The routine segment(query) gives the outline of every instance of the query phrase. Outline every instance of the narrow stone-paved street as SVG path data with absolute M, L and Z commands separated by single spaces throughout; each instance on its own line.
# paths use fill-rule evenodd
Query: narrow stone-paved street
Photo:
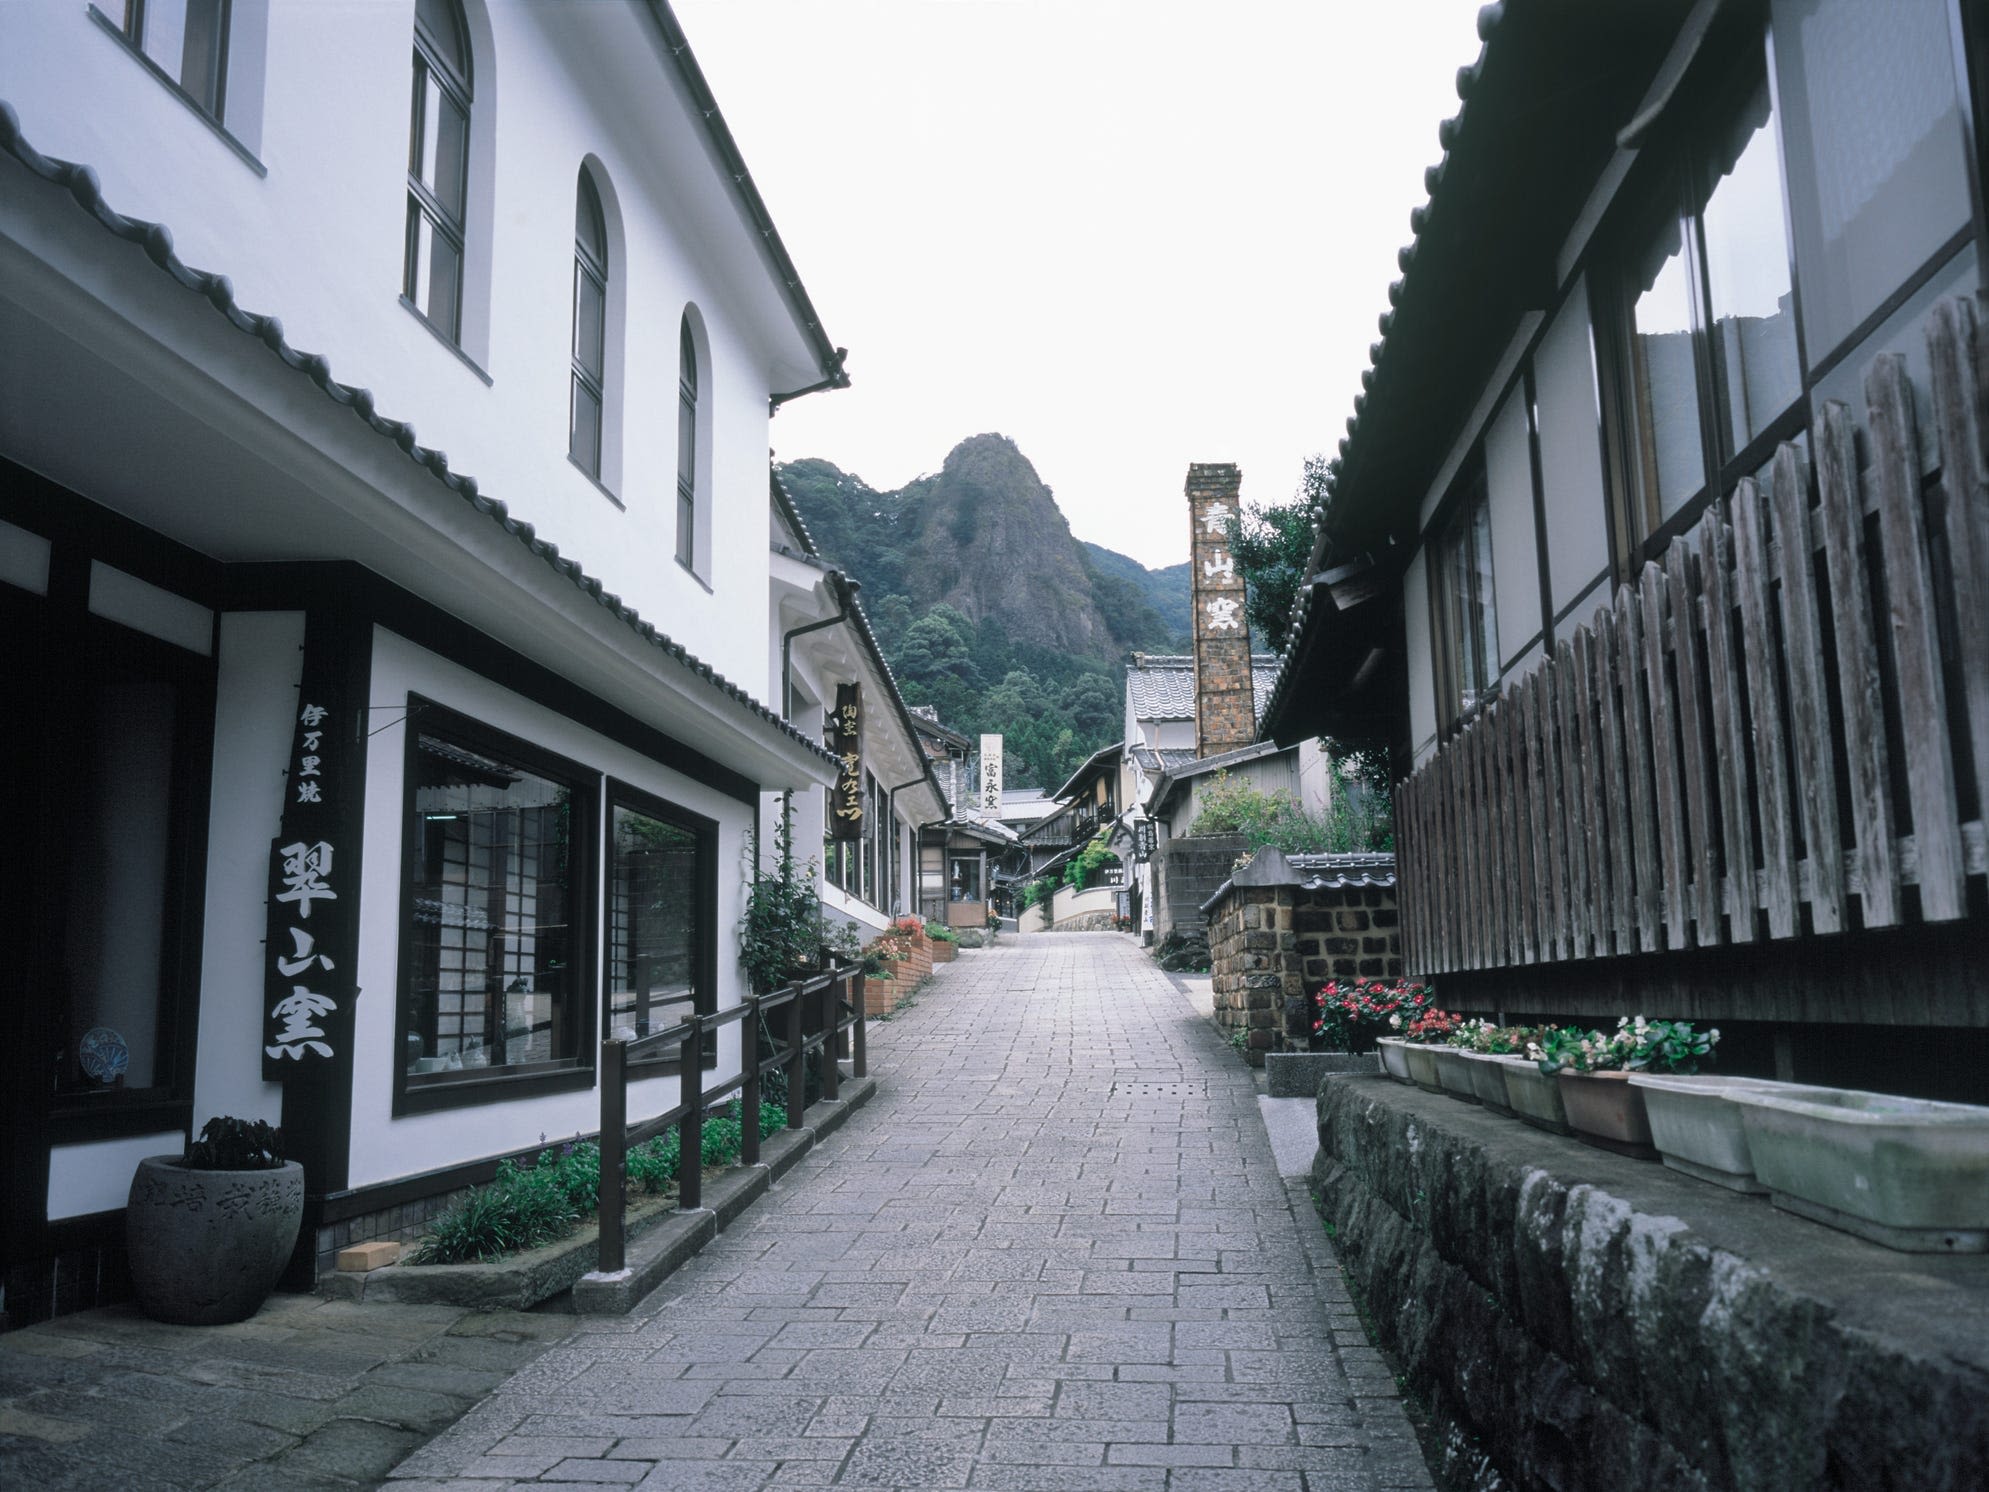
M 871 1034 L 878 1096 L 739 1224 L 657 1291 L 633 1318 L 588 1321 L 396 1470 L 393 1488 L 598 1484 L 706 1492 L 767 1487 L 982 1488 L 1037 1492 L 1331 1492 L 1431 1485 L 1387 1371 L 1364 1337 L 1300 1189 L 1279 1180 L 1248 1072 L 1131 940 L 1115 934 L 1040 934 L 960 957 L 917 1002 Z

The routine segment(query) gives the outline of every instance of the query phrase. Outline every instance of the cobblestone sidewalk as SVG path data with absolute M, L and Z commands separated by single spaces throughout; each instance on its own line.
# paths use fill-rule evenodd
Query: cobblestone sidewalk
M 1247 1073 L 1137 946 L 1115 933 L 1017 937 L 946 966 L 918 1002 L 871 1036 L 879 1096 L 784 1180 L 754 1218 L 723 1235 L 628 1318 L 586 1321 L 394 1471 L 393 1492 L 557 1484 L 714 1491 L 767 1488 L 1009 1489 L 1013 1492 L 1305 1492 L 1429 1488 L 1429 1479 L 1389 1378 L 1326 1262 L 1318 1224 L 1280 1181 Z

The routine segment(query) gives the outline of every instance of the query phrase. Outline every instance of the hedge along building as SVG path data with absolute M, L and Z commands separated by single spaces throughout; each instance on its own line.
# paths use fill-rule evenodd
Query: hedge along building
M 916 880 L 919 830 L 949 818 L 948 799 L 858 599 L 857 584 L 825 562 L 794 505 L 776 477 L 771 490 L 771 630 L 774 690 L 788 719 L 805 732 L 813 730 L 838 759 L 838 781 L 819 793 L 772 796 L 761 807 L 770 833 L 761 864 L 772 865 L 771 824 L 791 806 L 796 859 L 813 862 L 824 919 L 832 926 L 850 926 L 863 941 L 887 929 L 896 915 L 919 912 Z M 838 740 L 854 744 L 846 753 Z
M 1482 54 L 1457 79 L 1463 108 L 1439 130 L 1445 153 L 1428 182 L 1318 524 L 1312 575 L 1264 725 L 1278 741 L 1322 731 L 1392 744 L 1407 964 L 1454 1006 L 1590 1020 L 1638 1011 L 1719 1022 L 1731 1068 L 1980 1100 L 1989 1023 L 1982 818 L 1989 773 L 1989 538 L 1974 324 L 1983 270 L 1979 158 L 1986 10 L 1979 0 L 1823 0 L 1577 7 L 1515 1 L 1481 11 Z
M 0 715 L 6 904 L 18 911 L 5 973 L 5 1313 L 17 1323 L 115 1292 L 121 1211 L 133 1165 L 223 1112 L 280 1120 L 310 1187 L 300 1278 L 334 1237 L 379 1236 L 512 1153 L 595 1127 L 598 1040 L 742 996 L 736 929 L 761 793 L 820 790 L 835 776 L 823 747 L 732 680 L 766 680 L 768 414 L 784 399 L 846 380 L 666 3 L 510 7 L 444 0 L 345 9 L 236 3 L 130 9 L 127 24 L 61 3 L 11 6 L 0 61 L 0 454 L 0 588 L 13 706 Z M 675 1102 L 672 1066 L 637 1068 L 631 1116 Z M 738 1063 L 736 1026 L 708 1054 L 721 1077 Z

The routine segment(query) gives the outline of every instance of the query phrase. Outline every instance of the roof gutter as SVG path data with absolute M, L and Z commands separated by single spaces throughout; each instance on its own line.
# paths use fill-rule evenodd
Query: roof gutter
M 851 582 L 849 592 L 844 592 L 841 608 L 831 616 L 790 629 L 782 634 L 782 719 L 791 721 L 792 701 L 792 673 L 791 664 L 793 640 L 800 636 L 835 626 L 848 619 L 855 585 Z M 829 571 L 830 583 L 841 577 L 840 572 Z
M 817 313 L 771 217 L 668 0 L 649 0 L 649 7 L 663 33 L 668 52 L 740 202 L 773 262 L 790 306 L 813 346 L 826 378 L 811 386 L 771 397 L 773 406 L 814 391 L 850 386 L 844 364 L 848 350 L 832 346 L 822 327 Z

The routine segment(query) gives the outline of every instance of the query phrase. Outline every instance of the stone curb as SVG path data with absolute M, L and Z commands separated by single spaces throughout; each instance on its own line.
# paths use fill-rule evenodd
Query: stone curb
M 1349 1074 L 1377 1075 L 1380 1071 L 1378 1055 L 1319 1052 L 1271 1052 L 1266 1055 L 1266 1075 L 1268 1083 L 1268 1096 L 1276 1098 L 1315 1098 L 1321 1084 L 1327 1076 Z
M 529 1309 L 570 1290 L 576 1312 L 606 1314 L 627 1313 L 644 1294 L 738 1217 L 823 1138 L 838 1128 L 876 1091 L 874 1078 L 845 1080 L 839 1100 L 818 1102 L 805 1112 L 809 1123 L 799 1130 L 784 1129 L 763 1139 L 761 1165 L 732 1170 L 705 1183 L 705 1206 L 690 1214 L 664 1209 L 630 1215 L 628 1240 L 629 1269 L 611 1278 L 590 1278 L 598 1237 L 592 1226 L 547 1247 L 495 1263 L 419 1266 L 396 1264 L 361 1274 L 334 1274 L 321 1281 L 317 1292 L 322 1298 L 355 1302 L 458 1305 L 481 1309 Z

